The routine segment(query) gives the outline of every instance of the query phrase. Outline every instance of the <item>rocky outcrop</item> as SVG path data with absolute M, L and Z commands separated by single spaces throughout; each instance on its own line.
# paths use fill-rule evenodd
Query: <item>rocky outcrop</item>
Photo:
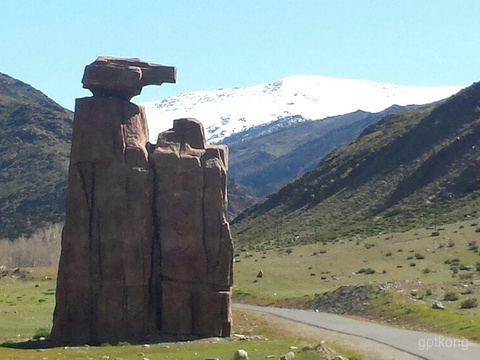
M 149 288 L 151 268 L 151 251 L 154 231 L 151 213 L 153 176 L 150 169 L 146 147 L 148 132 L 143 109 L 132 103 L 108 98 L 94 97 L 77 100 L 76 107 L 70 164 L 65 226 L 62 235 L 62 250 L 59 268 L 57 291 L 57 301 L 52 338 L 58 341 L 67 343 L 110 342 L 120 338 L 142 338 L 149 334 L 150 295 Z
M 158 236 L 160 240 L 162 300 L 161 304 L 162 324 L 161 331 L 165 333 L 217 336 L 229 336 L 231 331 L 230 298 L 230 290 L 232 283 L 232 269 L 233 249 L 229 226 L 225 216 L 227 203 L 226 185 L 228 150 L 226 146 L 206 146 L 203 127 L 196 119 L 176 119 L 172 130 L 160 134 L 156 147 L 151 156 L 156 175 L 156 186 L 158 190 L 155 201 L 157 210 Z
M 231 295 L 233 247 L 225 215 L 226 205 L 227 148 L 222 146 L 206 146 L 202 125 L 194 119 L 175 120 L 173 129 L 160 135 L 158 144 L 154 147 L 148 143 L 148 128 L 143 108 L 127 101 L 145 85 L 171 81 L 172 70 L 133 59 L 100 58 L 85 70 L 84 86 L 92 90 L 96 96 L 77 100 L 71 153 L 65 226 L 63 231 L 52 339 L 59 343 L 81 344 L 126 341 L 145 341 L 157 338 L 163 334 L 187 336 L 229 336 L 231 331 L 230 299 Z
M 143 86 L 150 85 L 160 85 L 165 82 L 170 83 L 176 83 L 176 68 L 143 62 L 139 59 L 131 58 L 118 58 L 105 56 L 101 56 L 94 62 L 86 67 L 82 81 L 83 87 L 92 91 L 95 96 L 112 97 L 126 100 L 130 100 L 134 96 L 140 94 Z

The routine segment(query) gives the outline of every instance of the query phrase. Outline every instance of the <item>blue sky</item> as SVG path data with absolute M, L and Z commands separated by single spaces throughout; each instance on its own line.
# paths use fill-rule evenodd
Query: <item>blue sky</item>
M 178 66 L 178 81 L 176 85 L 166 84 L 160 87 L 148 87 L 133 101 L 138 102 L 160 99 L 179 93 L 198 90 L 211 90 L 224 87 L 247 86 L 275 81 L 290 75 L 317 75 L 368 80 L 405 85 L 468 85 L 480 79 L 480 1 L 476 0 L 368 0 L 255 0 L 192 1 L 100 0 L 4 0 L 0 9 L 0 71 L 32 85 L 65 107 L 72 109 L 76 97 L 89 96 L 89 92 L 80 87 L 84 67 L 100 55 L 138 57 L 145 61 Z

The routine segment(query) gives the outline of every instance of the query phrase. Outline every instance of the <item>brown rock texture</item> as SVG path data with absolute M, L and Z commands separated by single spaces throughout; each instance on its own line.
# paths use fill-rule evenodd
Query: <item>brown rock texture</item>
M 154 310 L 150 301 L 151 256 L 154 226 L 151 213 L 153 178 L 146 149 L 148 134 L 145 115 L 143 109 L 129 102 L 112 99 L 94 97 L 77 100 L 71 154 L 65 227 L 62 236 L 62 252 L 59 267 L 57 290 L 57 299 L 52 336 L 54 340 L 64 343 L 91 343 L 114 342 L 119 339 L 143 339 L 148 335 Z
M 176 83 L 176 68 L 157 64 L 146 63 L 136 58 L 120 58 L 105 56 L 99 56 L 96 61 L 86 67 L 82 81 L 83 87 L 92 91 L 95 95 L 105 97 L 109 96 L 126 100 L 130 100 L 134 96 L 140 94 L 143 86 L 150 85 L 160 85 L 164 83 Z
M 226 216 L 228 150 L 226 146 L 206 146 L 203 125 L 195 119 L 175 119 L 173 129 L 159 135 L 158 143 L 154 146 L 148 143 L 148 130 L 144 109 L 126 100 L 131 92 L 130 82 L 124 79 L 101 82 L 102 73 L 95 78 L 87 68 L 89 82 L 104 90 L 95 92 L 95 97 L 77 99 L 71 153 L 65 226 L 63 230 L 52 338 L 56 343 L 81 344 L 116 343 L 120 341 L 148 341 L 167 336 L 231 336 L 231 298 L 233 245 Z
M 162 300 L 159 311 L 162 315 L 161 332 L 171 334 L 191 334 L 205 336 L 229 336 L 231 331 L 230 302 L 231 298 L 233 246 L 228 223 L 225 216 L 227 203 L 226 183 L 228 156 L 228 148 L 224 146 L 205 146 L 203 125 L 195 119 L 180 119 L 174 121 L 173 130 L 160 134 L 156 147 L 151 156 L 156 175 L 156 186 L 159 190 L 154 200 L 157 208 L 156 220 L 160 242 Z

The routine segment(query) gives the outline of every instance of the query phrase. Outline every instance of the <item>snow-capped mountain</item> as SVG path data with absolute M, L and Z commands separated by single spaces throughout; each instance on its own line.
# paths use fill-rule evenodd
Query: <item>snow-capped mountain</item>
M 361 80 L 342 79 L 316 76 L 291 76 L 270 84 L 257 85 L 253 87 L 220 89 L 213 91 L 200 91 L 182 94 L 159 101 L 144 103 L 150 130 L 150 142 L 156 142 L 157 134 L 170 128 L 174 119 L 185 117 L 195 117 L 204 124 L 207 140 L 211 142 L 218 142 L 226 137 L 253 127 L 295 115 L 300 115 L 303 119 L 316 120 L 332 116 L 345 114 L 359 110 L 370 112 L 378 112 L 393 105 L 425 104 L 446 98 L 458 92 L 463 86 L 425 87 L 402 86 Z

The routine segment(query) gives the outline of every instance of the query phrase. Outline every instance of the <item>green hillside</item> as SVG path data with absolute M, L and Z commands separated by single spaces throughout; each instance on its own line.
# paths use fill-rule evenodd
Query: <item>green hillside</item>
M 363 129 L 390 114 L 399 113 L 419 106 L 392 106 L 378 113 L 370 113 L 359 110 L 355 112 L 314 121 L 308 120 L 299 121 L 292 126 L 282 126 L 282 120 L 247 130 L 246 133 L 235 134 L 224 140 L 230 149 L 230 175 L 252 191 L 257 197 L 262 198 L 280 189 L 289 182 L 300 177 L 308 171 L 313 169 L 328 153 L 335 149 L 343 148 L 360 135 Z M 302 118 L 298 115 L 291 118 Z
M 60 222 L 63 218 L 66 189 L 66 179 L 73 115 L 37 90 L 26 84 L 0 73 L 0 236 L 13 238 L 23 234 L 28 234 L 36 228 L 48 222 Z
M 250 244 L 279 242 L 283 244 L 333 239 L 344 235 L 355 236 L 371 235 L 383 231 L 400 231 L 419 226 L 432 225 L 437 222 L 451 222 L 476 214 L 480 204 L 480 84 L 476 83 L 440 104 L 389 116 L 365 129 L 359 138 L 343 149 L 332 152 L 313 170 L 246 211 L 234 221 L 233 230 L 237 243 Z

